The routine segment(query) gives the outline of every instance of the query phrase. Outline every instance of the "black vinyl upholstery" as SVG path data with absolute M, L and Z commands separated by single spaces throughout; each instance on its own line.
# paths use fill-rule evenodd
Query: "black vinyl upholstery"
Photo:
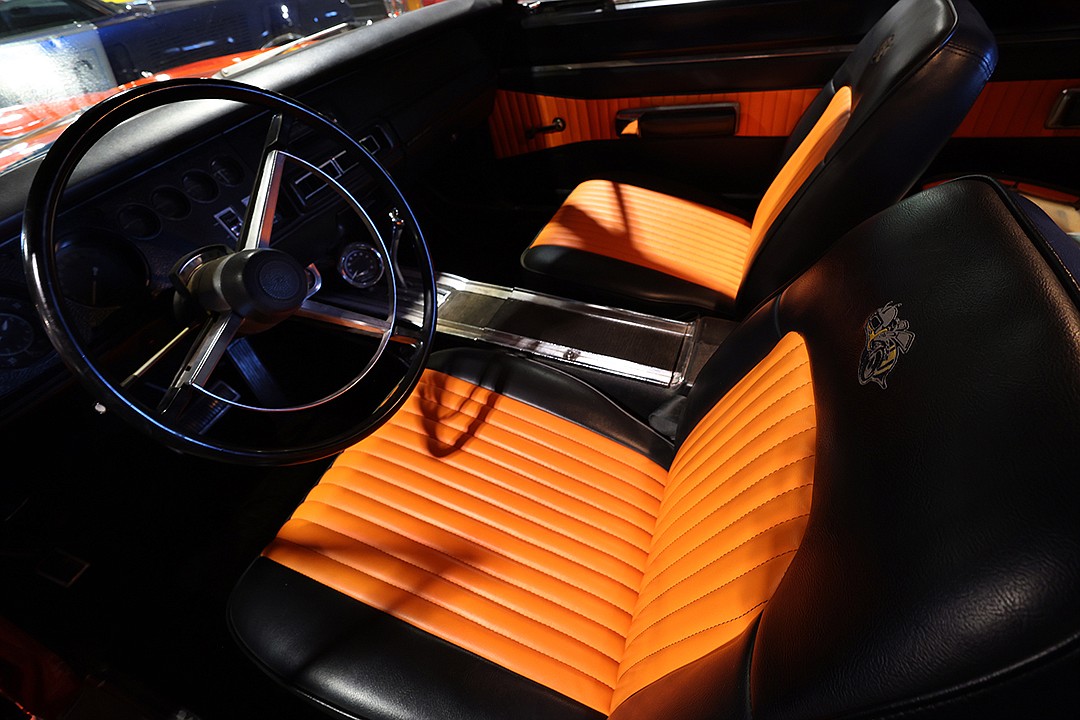
M 1080 464 L 1080 285 L 1080 249 L 1040 213 L 986 179 L 968 178 L 919 194 L 861 225 L 739 330 L 745 336 L 796 331 L 806 338 L 812 361 L 819 430 L 813 512 L 800 549 L 742 652 L 751 654 L 742 666 L 736 646 L 722 649 L 639 694 L 643 710 L 629 703 L 613 717 L 747 717 L 764 718 L 954 718 L 1067 717 L 1077 711 L 1080 693 L 1061 679 L 1080 668 L 1080 618 L 1074 611 L 1080 592 L 1080 491 L 1073 479 Z M 889 302 L 897 302 L 916 339 L 883 388 L 856 381 L 867 316 Z M 733 364 L 732 347 L 719 353 L 702 375 L 724 385 L 722 369 Z M 703 676 L 719 684 L 706 695 L 698 686 Z M 728 686 L 746 681 L 745 694 Z
M 925 190 L 861 223 L 784 290 L 757 310 L 722 344 L 692 389 L 680 436 L 783 336 L 797 332 L 807 344 L 818 420 L 813 499 L 805 536 L 778 588 L 756 622 L 734 640 L 648 685 L 615 708 L 614 720 L 738 718 L 759 720 L 817 718 L 1071 718 L 1080 706 L 1080 483 L 1080 249 L 1036 208 L 986 178 L 970 177 Z M 346 716 L 383 718 L 591 718 L 597 713 L 457 649 L 261 558 L 241 581 L 230 606 L 230 621 L 241 644 L 275 677 Z M 865 371 L 869 340 L 883 320 L 903 349 L 874 374 Z M 566 407 L 564 392 L 545 384 L 545 394 L 527 396 L 537 407 Z M 441 358 L 442 368 L 475 373 L 482 355 Z M 507 373 L 503 384 L 531 383 L 528 373 Z
M 492 354 L 483 350 L 460 349 L 450 353 L 436 353 L 429 363 L 429 367 L 538 407 L 542 407 L 553 415 L 578 423 L 601 435 L 611 438 L 663 466 L 669 466 L 673 455 L 671 443 L 645 423 L 623 410 L 609 398 L 571 375 L 522 356 Z
M 756 256 L 751 260 L 736 306 L 746 312 L 818 257 L 829 242 L 907 194 L 969 110 L 993 72 L 997 59 L 996 42 L 980 16 L 967 0 L 922 1 L 906 0 L 895 5 L 859 44 L 807 110 L 793 132 L 787 152 L 791 152 L 839 87 L 851 86 L 854 105 L 850 121 L 822 165 L 771 226 Z
M 799 328 L 813 354 L 828 352 L 833 360 L 813 364 L 819 433 L 814 508 L 801 548 L 764 615 L 755 641 L 750 690 L 758 717 L 844 717 L 866 709 L 885 717 L 966 716 L 965 706 L 978 703 L 982 717 L 1051 717 L 1070 708 L 1054 706 L 1056 661 L 1065 654 L 1080 640 L 1080 507 L 1076 473 L 1080 463 L 1080 321 L 1075 244 L 1042 220 L 1038 227 L 1014 199 L 988 181 L 970 179 L 918 195 L 860 227 L 790 287 L 778 301 L 778 326 Z M 875 308 L 896 301 L 916 338 L 882 389 L 852 381 L 863 341 L 858 332 Z M 1009 682 L 1047 676 L 1044 693 L 1012 694 Z
M 852 88 L 851 119 L 824 159 L 769 226 L 755 255 L 749 260 L 735 302 L 734 315 L 741 318 L 820 256 L 829 244 L 863 220 L 901 199 L 910 191 L 969 110 L 996 66 L 997 43 L 976 9 L 966 0 L 900 0 L 874 25 L 807 108 L 789 138 L 782 164 L 807 135 L 840 87 Z M 522 253 L 524 268 L 627 299 L 637 307 L 651 307 L 664 314 L 663 305 L 692 306 L 711 313 L 732 314 L 713 290 L 682 279 L 584 250 L 552 245 L 536 245 Z
M 338 716 L 354 718 L 428 718 L 442 720 L 600 720 L 601 714 L 571 699 L 431 635 L 385 613 L 369 608 L 334 590 L 266 558 L 259 558 L 247 571 L 232 598 L 229 613 L 230 625 L 243 648 L 268 672 L 300 695 Z

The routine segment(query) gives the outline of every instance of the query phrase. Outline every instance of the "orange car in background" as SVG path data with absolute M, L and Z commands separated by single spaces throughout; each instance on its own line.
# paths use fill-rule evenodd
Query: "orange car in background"
M 241 53 L 192 63 L 109 89 L 40 103 L 13 105 L 0 109 L 0 172 L 46 149 L 83 110 L 111 95 L 126 89 L 151 82 L 169 78 L 212 77 L 221 70 L 264 52 L 260 50 L 250 50 Z
M 281 53 L 307 43 L 307 39 L 346 29 L 359 21 L 388 16 L 384 5 L 357 8 L 343 0 L 292 0 L 255 3 L 248 0 L 166 0 L 117 3 L 97 0 L 9 0 L 0 5 L 0 67 L 21 69 L 0 76 L 0 172 L 44 151 L 81 110 L 121 90 L 168 77 L 211 77 L 223 69 L 265 52 Z

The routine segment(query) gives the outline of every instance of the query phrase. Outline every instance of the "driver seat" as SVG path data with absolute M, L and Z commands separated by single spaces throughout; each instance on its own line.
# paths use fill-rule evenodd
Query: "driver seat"
M 1080 701 L 1075 681 L 1080 663 L 1080 328 L 1080 249 L 1034 206 L 985 178 L 971 177 L 925 190 L 859 225 L 790 286 L 737 326 L 692 386 L 674 444 L 590 386 L 550 365 L 503 352 L 463 349 L 438 352 L 411 398 L 384 426 L 340 456 L 239 582 L 229 604 L 229 621 L 240 644 L 274 679 L 339 716 L 375 719 L 585 719 L 1074 717 Z
M 998 59 L 995 38 L 968 0 L 900 0 L 873 26 L 807 108 L 790 135 L 779 170 L 758 203 L 752 219 L 650 188 L 603 178 L 586 180 L 574 189 L 520 257 L 522 266 L 540 282 L 555 283 L 560 295 L 571 289 L 587 299 L 668 315 L 691 311 L 741 318 L 820 256 L 829 244 L 863 220 L 906 195 L 965 116 L 992 73 Z

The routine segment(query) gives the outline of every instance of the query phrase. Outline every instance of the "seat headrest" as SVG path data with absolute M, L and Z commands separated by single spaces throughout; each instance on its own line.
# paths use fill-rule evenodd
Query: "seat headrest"
M 1001 694 L 1000 702 L 1032 702 L 1030 693 L 1018 700 L 997 684 L 1004 673 L 1021 670 L 1033 679 L 1062 672 L 1052 653 L 1080 642 L 1080 483 L 1075 482 L 1080 461 L 1080 248 L 1037 209 L 985 178 L 966 178 L 922 192 L 858 226 L 776 299 L 767 319 L 777 333 L 798 332 L 804 337 L 812 364 L 818 439 L 813 506 L 803 543 L 761 620 L 751 665 L 753 706 L 761 716 L 787 716 L 796 709 L 833 717 L 855 708 L 880 708 L 951 697 L 958 707 Z M 1038 709 L 1017 706 L 1015 715 L 1040 716 Z
M 804 113 L 790 136 L 788 155 L 808 135 L 839 87 L 851 87 L 852 109 L 849 121 L 822 161 L 771 224 L 749 265 L 735 305 L 743 315 L 811 264 L 834 241 L 868 216 L 883 210 L 906 195 L 962 121 L 989 78 L 997 62 L 997 45 L 983 19 L 967 0 L 900 0 L 873 26 Z
M 940 63 L 958 60 L 949 54 L 967 55 L 981 65 L 983 81 L 991 75 L 997 63 L 997 47 L 993 36 L 980 15 L 967 0 L 900 0 L 868 31 L 805 113 L 789 137 L 784 157 L 791 154 L 814 123 L 838 88 L 851 87 L 854 107 L 864 106 L 855 119 L 862 122 L 887 100 L 889 95 L 932 60 Z M 941 76 L 938 82 L 945 83 L 952 76 L 937 69 Z M 931 76 L 926 82 L 935 82 Z

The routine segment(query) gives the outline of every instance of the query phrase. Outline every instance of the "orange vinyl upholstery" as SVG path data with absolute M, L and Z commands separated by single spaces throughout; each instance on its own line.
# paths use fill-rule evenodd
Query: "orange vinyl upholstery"
M 843 87 L 838 89 L 818 120 L 788 159 L 764 194 L 756 210 L 751 226 L 751 245 L 743 272 L 744 277 L 775 220 L 807 180 L 813 171 L 825 162 L 826 157 L 847 125 L 852 112 L 852 96 L 850 87 Z
M 1065 90 L 1080 87 L 1080 79 L 1056 79 L 1052 80 L 1001 81 L 988 84 L 954 135 L 962 138 L 973 137 L 1080 137 L 1080 129 L 1064 128 L 1047 128 L 1046 124 L 1055 103 Z
M 815 94 L 791 129 L 779 170 L 763 194 L 749 223 L 676 197 L 666 198 L 650 190 L 647 205 L 663 215 L 662 220 L 636 226 L 633 216 L 622 221 L 629 246 L 621 249 L 607 222 L 623 197 L 646 195 L 616 182 L 594 185 L 585 193 L 571 193 L 520 256 L 524 269 L 559 282 L 559 293 L 580 293 L 593 302 L 625 305 L 661 314 L 694 310 L 740 318 L 794 277 L 846 231 L 907 194 L 945 142 L 952 135 L 984 87 L 997 61 L 994 37 L 968 0 L 899 0 L 870 30 L 823 89 Z M 530 140 L 537 144 L 571 142 L 615 133 L 600 116 L 622 108 L 623 100 L 576 102 L 503 94 L 495 111 L 495 128 L 503 128 L 503 115 L 529 115 L 529 122 L 547 125 L 555 112 L 566 118 L 567 131 Z M 749 119 L 740 116 L 738 134 L 770 134 L 790 123 L 791 110 L 805 100 L 786 94 L 783 101 L 750 108 Z M 505 155 L 523 150 L 496 131 L 495 142 Z M 713 254 L 725 272 L 696 271 Z M 734 276 L 730 264 L 742 257 L 742 266 Z M 751 227 L 749 241 L 743 234 L 741 224 Z
M 531 247 L 556 246 L 595 253 L 669 274 L 699 285 L 710 287 L 733 303 L 741 280 L 751 240 L 751 226 L 744 220 L 734 215 L 669 195 L 629 185 L 603 180 L 589 180 L 576 187 L 534 241 Z
M 731 309 L 748 265 L 774 219 L 822 160 L 845 126 L 851 112 L 851 89 L 840 88 L 807 136 L 781 169 L 760 203 L 752 224 L 732 214 L 672 196 L 622 183 L 600 180 L 586 181 L 577 187 L 536 237 L 527 252 L 543 246 L 556 246 L 601 255 L 654 270 L 711 289 L 726 300 L 725 307 Z
M 809 364 L 804 343 L 798 335 L 789 334 L 698 423 L 680 447 L 669 473 L 620 669 L 612 709 L 650 683 L 737 637 L 752 621 L 771 596 L 799 545 L 809 512 L 814 474 L 816 422 Z
M 702 367 L 686 393 L 677 431 L 670 441 L 567 366 L 494 349 L 457 347 L 433 353 L 423 380 L 398 415 L 339 457 L 233 589 L 228 618 L 237 641 L 276 680 L 338 716 L 376 720 L 695 720 L 777 718 L 1072 720 L 1080 701 L 1075 679 L 1080 668 L 1080 484 L 1080 248 L 1033 204 L 987 178 L 967 177 L 919 192 L 856 227 L 799 277 L 739 323 Z
M 733 102 L 739 105 L 739 121 L 735 135 L 743 137 L 787 137 L 819 89 L 792 89 L 785 90 L 655 96 L 608 99 L 567 98 L 506 90 L 498 90 L 488 124 L 496 156 L 505 157 L 578 142 L 616 139 L 613 117 L 621 110 L 640 108 Z M 561 132 L 528 136 L 528 129 L 550 124 L 555 117 L 563 118 L 567 128 Z
M 496 156 L 505 157 L 580 142 L 616 139 L 615 127 L 611 120 L 618 111 L 633 108 L 731 102 L 739 105 L 739 121 L 735 136 L 740 137 L 787 137 L 819 90 L 794 88 L 790 90 L 760 91 L 605 99 L 560 97 L 506 90 L 498 90 L 488 123 Z M 1063 90 L 1080 87 L 1080 79 L 994 81 L 987 84 L 952 137 L 1051 137 L 1080 135 L 1080 129 L 1046 128 L 1047 116 Z M 528 136 L 528 129 L 549 124 L 556 116 L 568 123 L 565 132 Z
M 527 405 L 445 375 L 429 371 L 403 409 L 375 435 L 343 454 L 267 550 L 268 557 L 601 710 L 609 705 L 663 487 L 664 470 L 625 447 Z
M 814 414 L 808 362 L 801 338 L 789 334 L 761 364 L 721 400 L 684 443 L 669 472 L 621 444 L 531 406 L 442 373 L 428 372 L 405 407 L 376 433 L 339 457 L 268 548 L 266 557 L 604 713 L 643 686 L 740 633 L 767 601 L 798 545 L 808 510 L 813 472 Z

